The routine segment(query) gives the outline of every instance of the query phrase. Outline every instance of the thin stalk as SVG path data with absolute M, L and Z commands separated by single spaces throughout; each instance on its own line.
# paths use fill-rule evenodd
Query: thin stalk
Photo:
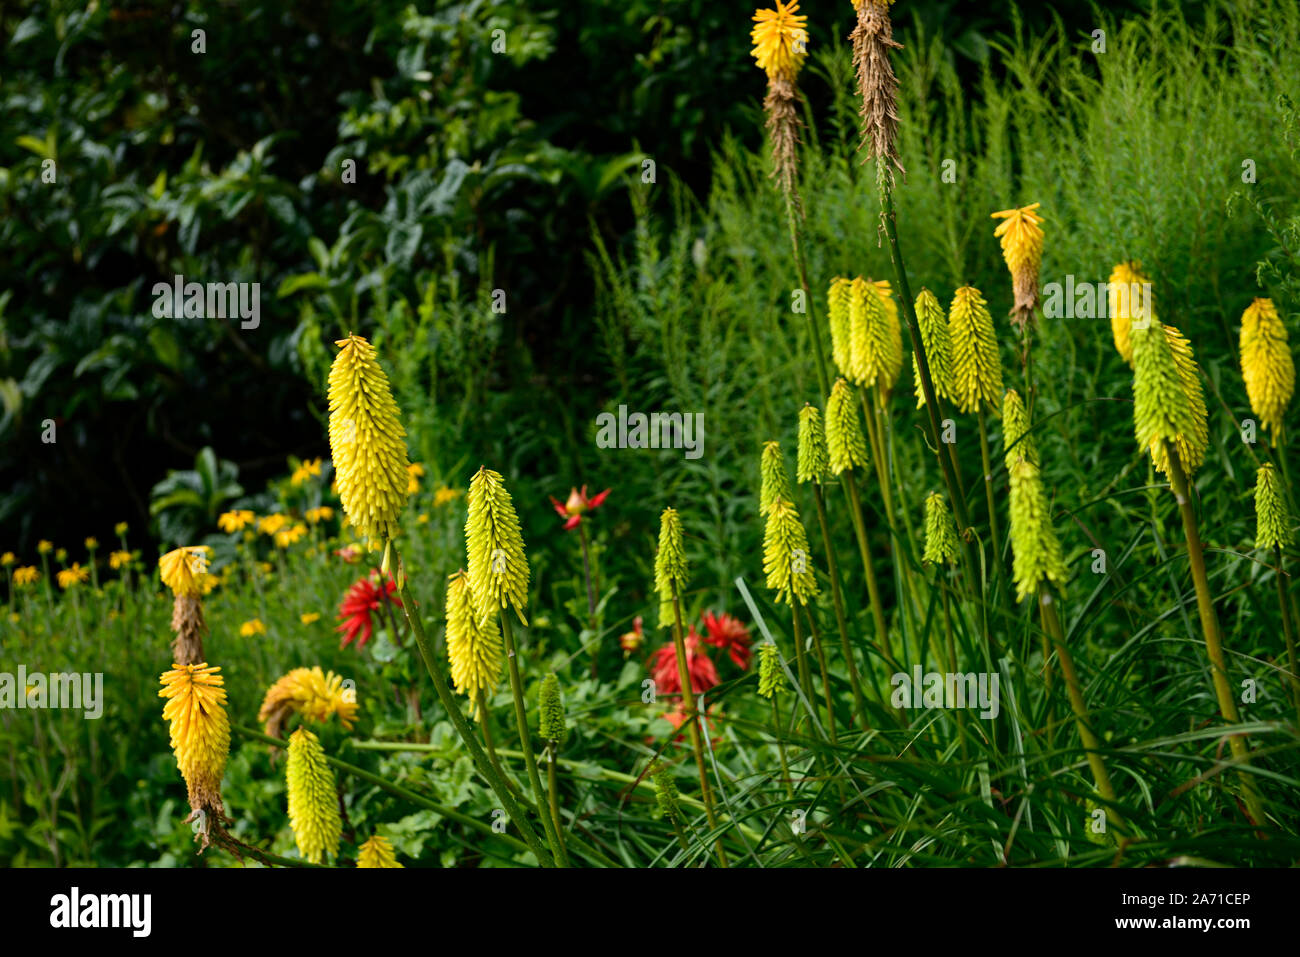
M 493 734 L 491 728 L 491 720 L 486 705 L 486 699 L 483 691 L 480 687 L 475 694 L 475 705 L 478 715 L 478 723 L 483 735 L 485 748 L 491 763 L 498 773 L 507 783 L 515 793 L 518 793 L 514 783 L 506 773 L 497 756 Z
M 1224 718 L 1230 724 L 1240 724 L 1240 718 L 1231 686 L 1228 680 L 1225 655 L 1209 585 L 1199 531 L 1191 500 L 1188 480 L 1175 447 L 1166 441 L 1165 445 L 1168 461 L 1168 473 L 1182 519 L 1190 564 L 1197 595 L 1197 604 L 1208 655 L 1212 666 L 1212 678 L 1217 700 Z M 1244 767 L 1240 771 L 1245 802 L 1254 823 L 1261 826 L 1267 823 L 1260 800 Z M 1241 765 L 1250 765 L 1250 749 L 1247 735 L 1240 733 L 1229 733 L 1229 745 L 1234 756 Z
M 701 794 L 710 828 L 716 828 L 716 817 L 704 759 L 700 725 L 701 718 L 696 709 L 695 698 L 688 669 L 679 596 L 675 579 L 672 584 L 672 602 L 674 613 L 674 626 L 673 637 L 684 709 L 701 787 Z M 714 847 L 721 867 L 727 867 L 727 861 L 720 837 Z
M 1005 563 L 1002 558 L 1002 543 L 993 486 L 993 477 L 985 414 L 981 410 L 975 414 L 978 420 L 983 470 L 983 481 L 988 509 L 991 540 L 992 561 L 1005 599 L 1008 591 L 1006 577 Z
M 832 545 L 823 497 L 820 484 L 813 482 L 813 494 L 827 560 L 827 573 L 830 580 L 833 604 L 841 642 L 841 651 L 847 667 L 854 700 L 855 711 L 864 729 L 869 729 L 858 669 L 848 635 L 847 624 L 835 552 Z
M 811 297 L 801 242 L 801 215 L 796 211 L 793 196 L 786 194 L 787 217 L 793 256 L 797 269 L 805 303 L 811 302 Z M 821 337 L 820 326 L 815 317 L 815 313 L 810 309 L 808 313 L 808 321 L 811 328 L 819 383 L 822 397 L 830 394 L 830 382 L 824 348 Z
M 1072 658 L 1066 646 L 1062 627 L 1050 589 L 1044 585 L 1039 589 L 1039 605 L 1043 623 L 1056 646 L 1063 676 L 1080 735 L 1098 792 L 1106 804 L 1106 815 L 1113 824 L 1127 831 L 1127 827 L 1116 808 L 1116 795 L 1100 751 L 1101 742 L 1090 726 L 1087 709 Z
M 542 820 L 543 828 L 553 856 L 558 866 L 567 866 L 549 815 L 545 811 L 546 801 L 536 760 L 531 744 L 523 692 L 511 622 L 507 615 L 502 613 L 499 617 L 506 653 L 517 727 L 535 805 Z
M 796 607 L 792 602 L 791 606 L 793 633 L 793 640 L 795 648 L 797 668 L 800 684 L 804 690 L 805 694 L 811 698 L 815 693 L 807 660 L 806 651 L 797 613 Z
M 808 619 L 808 624 L 821 675 L 824 701 L 826 712 L 828 737 L 832 745 L 838 744 L 830 681 L 830 675 L 824 650 L 811 610 L 807 605 L 802 605 L 804 612 Z M 795 613 L 797 618 L 797 609 L 792 609 Z
M 1300 673 L 1297 669 L 1297 657 L 1294 633 L 1286 587 L 1284 580 L 1284 569 L 1283 558 L 1280 546 L 1275 546 L 1275 558 L 1276 564 L 1275 577 L 1282 620 L 1287 656 L 1290 684 L 1298 719 L 1300 719 Z
M 781 769 L 782 777 L 788 800 L 794 802 L 794 795 L 785 746 L 784 739 L 780 733 L 780 714 L 775 693 L 770 699 L 772 712 L 774 735 L 776 739 Z
M 559 805 L 556 754 L 558 742 L 553 740 L 548 742 L 545 752 L 547 761 L 547 777 L 550 811 L 556 836 L 558 850 L 562 868 L 570 865 L 564 842 L 562 818 Z
M 415 607 L 396 542 L 389 542 L 398 570 L 399 591 L 404 613 L 411 627 L 436 693 L 443 707 L 466 748 L 480 775 L 487 781 L 526 844 L 543 867 L 554 867 L 554 860 L 539 839 L 512 795 L 504 776 L 499 774 L 477 741 L 473 731 L 458 705 L 433 653 L 422 622 L 418 614 L 411 613 Z
M 578 526 L 583 562 L 583 568 L 587 599 L 588 611 L 588 628 L 592 634 L 593 639 L 598 639 L 596 624 L 596 601 L 586 528 L 584 523 L 580 522 Z M 597 677 L 600 646 L 599 641 L 595 640 L 591 652 L 590 671 L 593 679 Z
M 898 669 L 889 647 L 889 639 L 877 582 L 871 559 L 860 498 L 852 470 L 846 469 L 841 475 L 849 501 L 851 515 L 866 579 L 873 617 L 877 633 L 877 647 L 884 661 L 897 672 Z

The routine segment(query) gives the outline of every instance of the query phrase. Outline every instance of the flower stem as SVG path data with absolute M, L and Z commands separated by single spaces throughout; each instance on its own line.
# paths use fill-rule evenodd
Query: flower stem
M 852 471 L 846 469 L 841 475 L 850 507 L 850 513 L 858 543 L 868 589 L 868 593 L 877 634 L 877 646 L 882 658 L 894 671 L 898 669 L 889 648 L 889 639 L 877 582 L 871 560 L 859 493 Z
M 1212 669 L 1212 678 L 1217 700 L 1224 719 L 1230 724 L 1240 724 L 1240 717 L 1228 678 L 1225 655 L 1209 585 L 1199 531 L 1191 500 L 1188 480 L 1175 447 L 1166 441 L 1169 479 L 1182 517 L 1188 556 L 1197 595 L 1198 612 Z M 1249 776 L 1243 767 L 1240 771 L 1246 807 L 1255 824 L 1263 826 L 1267 823 L 1260 800 L 1254 789 Z M 1229 744 L 1234 757 L 1242 765 L 1250 765 L 1250 750 L 1247 735 L 1240 733 L 1229 733 Z
M 716 816 L 704 760 L 700 726 L 701 717 L 696 710 L 695 698 L 688 668 L 679 595 L 675 578 L 672 583 L 672 602 L 674 613 L 674 623 L 673 638 L 684 712 L 689 728 L 689 732 L 701 787 L 701 794 L 710 828 L 716 827 Z M 714 847 L 721 867 L 728 866 L 720 838 Z
M 588 608 L 588 627 L 592 634 L 593 641 L 590 666 L 592 679 L 596 678 L 598 673 L 599 645 L 596 632 L 596 602 L 586 529 L 585 523 L 580 522 L 578 526 L 583 562 L 583 566 Z
M 1297 669 L 1297 657 L 1294 630 L 1284 576 L 1284 565 L 1282 552 L 1280 546 L 1275 546 L 1275 557 L 1276 563 L 1275 578 L 1277 585 L 1279 605 L 1281 611 L 1286 649 L 1290 684 L 1298 718 L 1300 718 L 1300 673 Z
M 501 613 L 499 619 L 505 647 L 517 726 L 526 767 L 533 793 L 533 798 L 542 822 L 547 841 L 557 865 L 563 868 L 567 865 L 550 817 L 546 812 L 546 801 L 536 760 L 531 744 L 522 684 L 511 622 L 507 614 Z
M 539 839 L 512 795 L 504 776 L 499 774 L 479 744 L 466 718 L 462 713 L 434 656 L 422 622 L 418 614 L 413 612 L 415 606 L 396 543 L 390 543 L 398 572 L 399 594 L 402 599 L 402 606 L 413 633 L 437 695 L 481 776 L 485 779 L 502 804 L 504 810 L 518 829 L 525 843 L 543 867 L 554 867 L 554 860 Z
M 562 817 L 560 811 L 558 791 L 556 752 L 558 745 L 558 741 L 549 741 L 545 752 L 547 761 L 547 781 L 551 815 L 556 837 L 557 847 L 562 868 L 570 866 L 566 849 L 564 845 Z
M 855 711 L 864 729 L 869 729 L 860 679 L 854 653 L 849 640 L 841 586 L 835 554 L 832 544 L 822 492 L 820 484 L 813 483 L 813 493 L 827 561 L 827 573 L 830 580 L 833 604 L 841 642 L 841 649 L 847 668 L 854 699 Z

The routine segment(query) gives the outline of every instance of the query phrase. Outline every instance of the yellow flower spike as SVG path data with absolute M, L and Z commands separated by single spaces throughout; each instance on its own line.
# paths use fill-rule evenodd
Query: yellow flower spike
M 954 400 L 952 343 L 947 318 L 941 305 L 933 293 L 923 287 L 915 302 L 915 316 L 936 396 L 946 402 Z M 916 354 L 912 353 L 912 360 L 917 408 L 922 408 L 925 403 Z
M 386 540 L 397 532 L 400 515 L 408 496 L 407 448 L 399 410 L 391 395 L 388 379 L 375 356 L 375 350 L 363 337 L 352 335 L 335 343 L 340 348 L 329 373 L 329 435 L 338 492 L 345 512 L 357 535 L 368 541 Z
M 481 624 L 474 614 L 468 579 L 463 571 L 457 571 L 448 580 L 445 602 L 446 643 L 452 681 L 456 691 L 467 696 L 471 705 L 471 716 L 479 720 L 484 719 L 477 709 L 477 699 L 480 692 L 486 698 L 495 688 L 501 677 L 503 646 L 497 618 L 491 615 Z
M 795 600 L 804 605 L 820 592 L 809 553 L 807 535 L 795 506 L 787 500 L 777 499 L 769 508 L 765 527 L 763 564 L 767 587 L 776 592 L 775 601 L 793 604 Z
M 1263 426 L 1276 432 L 1281 426 L 1283 415 L 1293 395 L 1295 384 L 1294 360 L 1288 343 L 1288 333 L 1272 301 L 1257 297 L 1243 313 L 1240 340 L 1241 367 L 1251 408 Z
M 893 297 L 893 290 L 888 280 L 877 280 L 872 284 L 885 309 L 887 335 L 886 339 L 885 376 L 881 386 L 884 393 L 891 391 L 896 384 L 902 369 L 903 357 L 902 325 L 897 304 Z
M 751 33 L 753 47 L 751 51 L 759 68 L 765 71 L 769 78 L 793 82 L 806 58 L 808 38 L 806 27 L 807 16 L 798 14 L 798 1 L 787 3 L 776 0 L 776 10 L 757 10 L 753 16 L 754 24 Z
M 1018 602 L 1035 593 L 1044 581 L 1062 587 L 1067 577 L 1061 546 L 1053 528 L 1046 495 L 1039 469 L 1021 457 L 1010 470 L 1010 536 L 1013 553 L 1013 573 Z
M 831 472 L 836 476 L 853 467 L 865 466 L 868 462 L 865 438 L 859 418 L 853 390 L 844 379 L 840 378 L 834 384 L 827 401 L 825 431 Z
M 179 769 L 187 785 L 189 802 L 194 810 L 222 810 L 220 787 L 229 753 L 230 729 L 225 707 L 226 697 L 220 668 L 203 663 L 177 666 L 161 675 L 160 697 L 166 699 L 162 716 L 169 724 L 170 743 Z
M 1286 548 L 1293 540 L 1292 522 L 1282 493 L 1276 471 L 1271 464 L 1267 463 L 1258 469 L 1254 496 L 1257 522 L 1256 533 L 1256 547 L 1262 549 Z
M 1044 234 L 1041 225 L 1044 220 L 1035 212 L 1042 204 L 1034 203 L 1025 207 L 994 212 L 992 218 L 1004 220 L 995 229 L 994 234 L 1000 241 L 1004 259 L 1013 280 L 1014 303 L 1011 313 L 1014 323 L 1022 330 L 1039 304 L 1039 277 L 1044 239 Z
M 844 277 L 837 277 L 831 280 L 827 295 L 828 319 L 833 363 L 841 375 L 849 375 L 850 360 L 849 315 L 853 281 Z
M 358 708 L 355 689 L 343 687 L 343 678 L 333 672 L 324 672 L 319 665 L 311 668 L 299 667 L 285 674 L 269 688 L 259 709 L 258 722 L 264 725 L 265 734 L 274 737 L 279 737 L 289 717 L 295 713 L 307 720 L 323 723 L 336 714 L 343 730 L 351 730 L 357 715 Z
M 467 501 L 468 515 L 465 527 L 468 565 L 467 576 L 474 610 L 481 626 L 502 607 L 512 606 L 523 624 L 528 625 L 523 612 L 527 603 L 530 572 L 519 522 L 510 496 L 499 473 L 481 467 L 471 480 Z
M 807 402 L 799 414 L 796 477 L 798 483 L 803 484 L 809 482 L 823 484 L 830 479 L 829 454 L 823 424 L 818 409 Z
M 1027 411 L 1017 391 L 1013 389 L 1007 391 L 1003 398 L 1002 409 L 1005 458 L 1006 467 L 1010 470 L 1016 461 L 1023 458 L 1036 466 L 1040 465 L 1036 444 L 1032 433 Z
M 674 587 L 679 597 L 688 585 L 688 567 L 684 551 L 682 527 L 677 511 L 671 507 L 663 509 L 657 550 L 654 563 L 655 589 L 660 598 L 659 627 L 668 628 L 675 624 L 675 616 L 672 603 Z
M 214 577 L 207 572 L 208 555 L 211 551 L 210 546 L 186 546 L 172 550 L 160 557 L 158 565 L 160 578 L 172 591 L 175 596 L 195 597 L 203 593 L 206 581 Z
M 954 401 L 960 411 L 967 413 L 977 412 L 982 402 L 995 408 L 1000 401 L 1003 389 L 1001 363 L 991 315 L 979 290 L 967 284 L 956 291 L 949 313 L 949 331 L 952 349 Z
M 760 696 L 770 699 L 787 689 L 786 683 L 779 659 L 779 653 L 776 645 L 768 640 L 759 645 L 759 685 L 758 692 Z
M 959 553 L 959 542 L 954 522 L 943 496 L 935 492 L 930 492 L 925 503 L 925 532 L 923 561 L 936 564 L 957 562 Z
M 319 865 L 326 855 L 336 856 L 341 834 L 341 824 L 334 773 L 325 760 L 324 752 L 316 735 L 304 728 L 299 728 L 290 736 L 286 774 L 290 825 L 299 851 L 306 860 Z
M 403 868 L 404 866 L 396 860 L 395 852 L 390 842 L 385 838 L 376 834 L 359 847 L 357 868 Z
M 1116 265 L 1108 280 L 1108 309 L 1115 348 L 1122 358 L 1131 365 L 1133 361 L 1130 327 L 1134 318 L 1141 321 L 1155 317 L 1149 278 L 1140 272 L 1140 263 L 1136 261 L 1126 261 Z
M 1177 329 L 1152 318 L 1146 325 L 1136 324 L 1131 329 L 1134 364 L 1134 413 L 1135 435 L 1140 447 L 1147 449 L 1157 470 L 1163 473 L 1169 471 L 1165 442 L 1174 444 L 1185 473 L 1190 478 L 1203 462 L 1208 445 L 1208 415 L 1199 373 L 1190 345 Z
M 901 339 L 895 356 L 893 333 L 885 301 L 874 285 L 858 276 L 851 284 L 849 310 L 849 379 L 861 387 L 878 386 L 882 392 L 888 392 L 896 375 L 895 358 L 901 368 Z
M 789 500 L 791 496 L 789 480 L 779 442 L 769 441 L 763 444 L 760 462 L 760 514 L 765 514 L 774 502 L 779 499 Z

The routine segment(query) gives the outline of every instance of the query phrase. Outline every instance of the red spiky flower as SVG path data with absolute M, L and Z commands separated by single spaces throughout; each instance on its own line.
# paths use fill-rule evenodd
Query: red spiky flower
M 685 639 L 687 669 L 693 693 L 701 694 L 720 683 L 720 679 L 714 664 L 700 648 L 701 638 L 692 625 Z M 682 691 L 674 642 L 668 642 L 657 650 L 651 670 L 658 695 L 678 695 Z
M 345 647 L 356 638 L 358 648 L 362 648 L 372 635 L 372 612 L 378 611 L 385 600 L 401 607 L 401 600 L 394 595 L 397 587 L 392 577 L 382 586 L 378 584 L 381 574 L 378 569 L 372 569 L 370 575 L 359 579 L 349 588 L 340 604 L 338 618 L 342 623 L 335 628 L 344 634 L 340 647 Z
M 706 634 L 703 640 L 709 644 L 726 650 L 732 661 L 742 670 L 748 670 L 752 658 L 751 639 L 748 629 L 739 619 L 726 613 L 715 614 L 711 611 L 706 611 L 702 619 Z
M 583 484 L 581 490 L 573 487 L 566 502 L 562 504 L 552 496 L 550 500 L 557 513 L 565 519 L 564 530 L 571 530 L 580 524 L 585 514 L 591 512 L 602 504 L 612 489 L 607 489 L 594 496 L 587 496 L 587 485 Z

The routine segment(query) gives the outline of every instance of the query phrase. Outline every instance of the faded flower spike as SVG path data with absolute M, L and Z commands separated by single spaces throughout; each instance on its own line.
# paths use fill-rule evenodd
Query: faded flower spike
M 1259 467 L 1254 495 L 1257 522 L 1256 537 L 1256 547 L 1263 549 L 1285 548 L 1293 539 L 1290 516 L 1281 492 L 1276 471 L 1270 463 Z
M 1026 410 L 1017 390 L 1007 390 L 1003 398 L 1002 406 L 1005 459 L 1006 466 L 1009 471 L 1015 462 L 1023 458 L 1035 466 L 1039 466 L 1039 457 Z
M 923 561 L 936 564 L 947 562 L 954 563 L 958 560 L 959 544 L 956 528 L 943 496 L 935 492 L 930 492 L 927 497 L 925 505 L 925 532 Z
M 809 556 L 807 536 L 795 506 L 787 500 L 778 499 L 770 507 L 767 513 L 764 542 L 764 569 L 767 587 L 776 592 L 775 600 L 793 604 L 795 599 L 806 605 L 810 599 L 818 594 L 818 587 Z
M 992 319 L 979 289 L 966 285 L 956 291 L 949 314 L 949 326 L 953 363 L 953 399 L 960 411 L 968 413 L 979 411 L 981 401 L 995 408 L 1003 395 L 1002 370 Z
M 567 739 L 568 731 L 558 677 L 553 673 L 549 673 L 543 678 L 539 691 L 539 735 L 544 741 L 562 743 Z
M 187 785 L 189 803 L 194 811 L 203 813 L 205 828 L 200 838 L 207 845 L 207 825 L 224 817 L 220 788 L 229 753 L 230 727 L 225 708 L 226 696 L 219 667 L 200 664 L 178 665 L 162 675 L 159 696 L 166 699 L 162 716 L 169 724 L 170 743 L 179 769 Z
M 334 774 L 325 760 L 324 752 L 316 735 L 304 728 L 299 728 L 290 736 L 286 774 L 290 824 L 300 853 L 309 863 L 320 864 L 325 855 L 337 855 L 341 831 L 341 822 Z
M 954 400 L 952 343 L 947 318 L 940 303 L 931 291 L 923 288 L 915 301 L 915 315 L 933 386 L 937 397 L 946 402 Z M 923 407 L 925 402 L 916 354 L 912 353 L 912 360 L 917 408 Z
M 846 470 L 868 464 L 866 442 L 859 419 L 853 391 L 844 378 L 838 378 L 833 386 L 826 407 L 826 426 L 825 430 L 831 472 L 837 476 Z
M 336 486 L 347 517 L 359 537 L 373 543 L 396 534 L 398 521 L 408 496 L 409 479 L 407 450 L 399 410 L 391 395 L 388 379 L 376 358 L 373 346 L 362 336 L 352 335 L 335 343 L 340 349 L 331 367 L 328 380 L 329 434 Z
M 798 483 L 814 482 L 820 484 L 826 482 L 830 477 L 829 456 L 824 429 L 818 409 L 807 402 L 799 414 L 799 420 L 796 477 Z
M 1133 387 L 1135 436 L 1140 447 L 1147 449 L 1157 470 L 1168 472 L 1167 443 L 1173 444 L 1183 469 L 1189 477 L 1201 463 L 1208 444 L 1206 411 L 1197 367 L 1187 342 L 1175 328 L 1164 326 L 1153 317 L 1147 325 L 1135 324 L 1131 330 L 1134 365 Z
M 857 23 L 850 36 L 858 90 L 863 104 L 860 109 L 862 146 L 867 147 L 867 157 L 878 161 L 883 172 L 886 160 L 903 173 L 896 146 L 898 123 L 897 105 L 898 82 L 889 60 L 889 50 L 902 47 L 893 39 L 889 8 L 890 0 L 856 0 Z
M 1284 413 L 1293 395 L 1295 383 L 1294 361 L 1288 342 L 1288 333 L 1272 301 L 1257 297 L 1243 313 L 1240 340 L 1241 367 L 1251 408 L 1263 426 L 1276 432 L 1281 426 Z
M 477 701 L 481 693 L 485 699 L 495 688 L 500 678 L 503 645 L 496 616 L 491 614 L 481 624 L 473 610 L 468 579 L 463 571 L 457 571 L 448 580 L 445 604 L 446 642 L 452 680 L 456 691 L 468 696 L 471 707 L 471 715 L 481 721 L 483 716 L 478 713 Z
M 1004 220 L 995 229 L 994 236 L 1000 239 L 1004 260 L 1013 279 L 1014 305 L 1010 313 L 1016 326 L 1022 330 L 1031 319 L 1039 303 L 1039 278 L 1044 237 L 1041 227 L 1043 219 L 1035 212 L 1042 204 L 1035 203 L 1022 208 L 1005 210 L 993 213 L 992 218 Z
M 801 124 L 797 107 L 800 97 L 796 85 L 796 76 L 806 56 L 808 36 L 805 27 L 806 17 L 797 14 L 797 1 L 787 4 L 777 0 L 777 10 L 758 10 L 754 16 L 755 25 L 752 31 L 753 53 L 757 63 L 767 74 L 768 84 L 764 102 L 765 125 L 771 143 L 773 167 L 771 175 L 776 179 L 779 187 L 797 210 L 799 206 L 797 186 L 797 149 Z
M 852 294 L 853 281 L 844 277 L 836 277 L 831 281 L 827 296 L 829 328 L 833 361 L 840 374 L 845 376 L 849 375 L 850 352 L 849 327 L 849 313 Z
M 683 544 L 682 528 L 679 516 L 674 508 L 665 508 L 661 515 L 661 525 L 655 561 L 655 588 L 660 598 L 659 628 L 670 627 L 676 622 L 672 604 L 675 592 L 679 596 L 685 590 L 688 580 L 688 570 Z
M 774 502 L 779 499 L 789 500 L 792 498 L 784 461 L 778 441 L 769 441 L 763 444 L 760 465 L 760 514 L 765 514 Z
M 1039 469 L 1022 457 L 1010 470 L 1010 536 L 1013 553 L 1013 573 L 1018 602 L 1035 593 L 1043 583 L 1050 582 L 1058 587 L 1064 585 L 1067 575 L 1060 544 L 1053 529 L 1045 491 Z
M 390 842 L 380 835 L 376 834 L 359 847 L 357 868 L 403 868 L 404 866 L 396 860 L 395 852 Z
M 784 674 L 781 668 L 778 649 L 771 641 L 762 643 L 759 647 L 759 685 L 758 692 L 760 696 L 770 699 L 775 695 L 787 689 Z
M 1143 322 L 1154 317 L 1150 279 L 1140 272 L 1140 263 L 1136 261 L 1127 261 L 1116 265 L 1108 280 L 1108 311 L 1110 318 L 1114 343 L 1117 351 L 1124 360 L 1131 365 L 1133 353 L 1130 328 L 1133 321 Z
M 468 514 L 465 528 L 468 560 L 467 578 L 475 614 L 481 626 L 502 607 L 512 606 L 523 624 L 528 624 L 523 613 L 527 603 L 530 572 L 519 522 L 510 496 L 497 472 L 481 467 L 471 480 L 467 501 Z

